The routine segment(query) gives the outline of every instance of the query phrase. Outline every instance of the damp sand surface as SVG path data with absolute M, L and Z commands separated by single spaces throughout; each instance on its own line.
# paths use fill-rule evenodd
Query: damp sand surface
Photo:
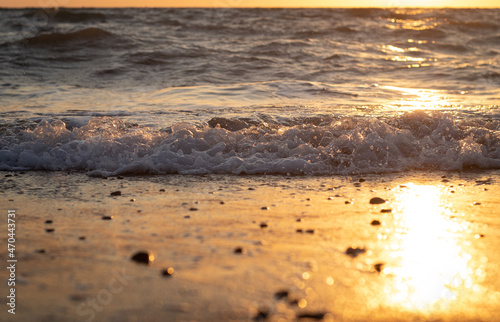
M 494 320 L 500 317 L 500 171 L 473 172 L 420 172 L 345 177 L 277 176 L 186 175 L 110 177 L 106 179 L 90 177 L 82 173 L 50 172 L 4 172 L 0 173 L 1 207 L 3 219 L 11 209 L 16 212 L 16 316 L 8 314 L 5 303 L 0 313 L 1 321 L 230 321 L 268 320 L 393 321 L 416 320 L 469 321 Z M 7 226 L 5 222 L 1 253 L 7 259 Z M 5 282 L 9 278 L 7 270 L 1 270 L 0 277 Z M 2 282 L 2 295 L 8 291 L 6 284 Z

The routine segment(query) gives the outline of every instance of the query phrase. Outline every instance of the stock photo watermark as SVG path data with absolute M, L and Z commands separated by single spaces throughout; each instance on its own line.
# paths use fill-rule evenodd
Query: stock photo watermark
M 76 308 L 76 312 L 78 316 L 85 319 L 85 321 L 90 322 L 96 318 L 96 314 L 103 311 L 107 305 L 109 305 L 113 300 L 114 296 L 122 292 L 129 283 L 129 281 L 133 280 L 136 276 L 127 275 L 123 267 L 121 273 L 117 272 L 116 270 L 112 270 L 113 277 L 109 280 L 107 287 L 101 289 L 96 295 L 97 296 L 87 298 L 85 302 L 79 304 Z
M 9 277 L 7 282 L 7 286 L 9 287 L 7 299 L 8 313 L 12 314 L 16 314 L 16 265 L 17 263 L 15 246 L 16 240 L 15 238 L 16 234 L 16 210 L 8 210 L 7 217 L 7 240 L 8 242 L 7 247 L 8 253 L 7 266 L 6 268 L 9 272 Z

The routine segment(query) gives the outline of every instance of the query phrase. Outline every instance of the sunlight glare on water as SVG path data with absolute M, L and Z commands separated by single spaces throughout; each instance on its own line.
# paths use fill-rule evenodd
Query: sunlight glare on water
M 426 89 L 421 89 L 407 88 L 392 86 L 383 86 L 383 88 L 387 90 L 399 92 L 401 96 L 401 99 L 394 101 L 392 105 L 397 106 L 399 110 L 406 111 L 412 111 L 421 109 L 428 110 L 436 110 L 446 108 L 450 106 L 450 102 L 447 100 L 445 95 L 443 91 Z
M 447 305 L 455 301 L 461 292 L 471 293 L 475 282 L 472 267 L 472 256 L 463 247 L 463 236 L 467 229 L 466 225 L 453 220 L 446 208 L 442 204 L 440 197 L 442 192 L 439 187 L 421 185 L 407 184 L 397 199 L 398 209 L 396 232 L 396 239 L 390 246 L 400 264 L 392 268 L 386 268 L 383 272 L 394 278 L 386 285 L 385 290 L 389 305 L 411 310 L 423 311 L 439 309 L 446 309 Z

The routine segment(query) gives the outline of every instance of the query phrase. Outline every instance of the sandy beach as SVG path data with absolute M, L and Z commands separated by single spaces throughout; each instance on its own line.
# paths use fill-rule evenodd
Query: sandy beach
M 231 176 L 225 175 L 190 176 L 145 176 L 94 178 L 81 173 L 53 172 L 3 172 L 0 181 L 2 192 L 1 210 L 5 219 L 9 210 L 15 210 L 15 265 L 15 315 L 8 313 L 9 306 L 4 304 L 0 316 L 1 321 L 244 321 L 258 320 L 395 321 L 417 320 L 466 321 L 491 321 L 500 318 L 500 242 L 499 193 L 500 171 L 488 171 L 479 173 L 422 172 L 344 177 Z M 7 302 L 9 269 L 1 272 L 3 299 Z M 7 259 L 7 219 L 3 221 L 2 258 Z M 132 260 L 133 255 L 143 251 L 150 263 Z M 375 197 L 384 199 L 377 205 Z

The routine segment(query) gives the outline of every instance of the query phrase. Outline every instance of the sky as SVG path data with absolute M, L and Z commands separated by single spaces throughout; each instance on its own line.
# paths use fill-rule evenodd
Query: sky
M 500 0 L 358 0 L 354 1 L 336 0 L 181 0 L 73 0 L 0 0 L 0 7 L 205 7 L 209 8 L 216 7 L 468 7 L 475 8 L 479 7 L 500 8 Z

